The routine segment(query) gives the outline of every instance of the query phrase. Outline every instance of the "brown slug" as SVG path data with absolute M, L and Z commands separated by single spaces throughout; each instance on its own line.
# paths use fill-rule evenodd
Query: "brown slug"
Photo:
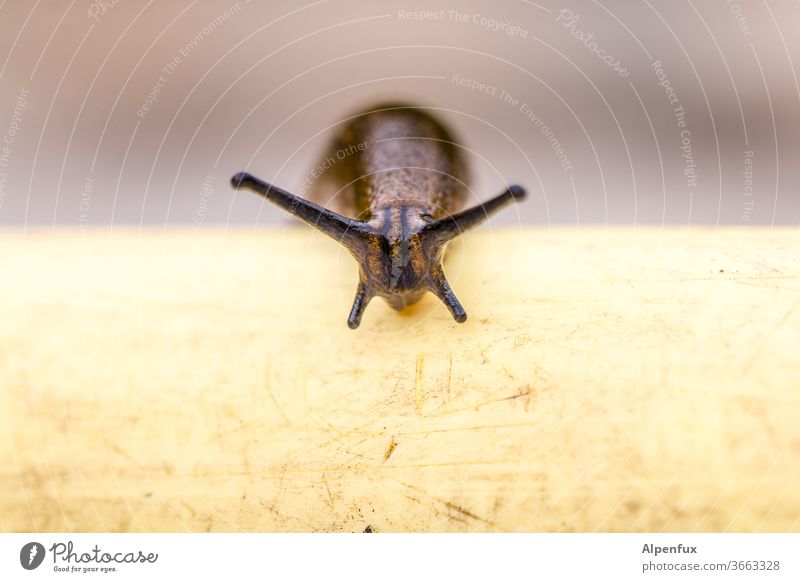
M 343 210 L 341 214 L 294 195 L 243 172 L 234 175 L 231 181 L 234 188 L 251 190 L 343 244 L 360 264 L 360 275 L 355 298 L 347 325 L 353 329 L 358 327 L 367 304 L 377 294 L 398 311 L 416 302 L 429 290 L 440 298 L 458 322 L 466 321 L 466 313 L 448 284 L 442 268 L 442 259 L 447 243 L 460 234 L 482 223 L 513 200 L 521 200 L 526 196 L 523 188 L 514 184 L 487 202 L 462 210 L 467 197 L 466 166 L 461 150 L 445 127 L 430 114 L 408 105 L 386 104 L 351 118 L 339 133 L 327 158 L 333 162 L 323 175 L 335 185 L 335 200 Z

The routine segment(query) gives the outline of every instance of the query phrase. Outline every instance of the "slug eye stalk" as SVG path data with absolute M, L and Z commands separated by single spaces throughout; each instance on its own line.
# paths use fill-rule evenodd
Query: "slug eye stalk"
M 517 185 L 511 185 L 504 191 L 493 198 L 487 201 L 447 217 L 429 223 L 423 230 L 424 236 L 444 243 L 480 225 L 513 201 L 522 201 L 526 196 L 525 190 Z
M 380 295 L 394 308 L 399 310 L 417 301 L 426 292 L 431 291 L 447 306 L 454 319 L 460 323 L 466 321 L 467 315 L 445 278 L 441 260 L 446 244 L 455 237 L 481 224 L 511 202 L 525 198 L 525 190 L 515 184 L 488 201 L 452 215 L 436 220 L 422 220 L 420 216 L 408 217 L 414 209 L 399 205 L 401 234 L 397 235 L 397 224 L 385 223 L 375 226 L 370 223 L 347 218 L 243 172 L 233 175 L 231 182 L 234 188 L 251 190 L 344 245 L 360 264 L 360 279 L 351 311 L 347 323 L 352 330 L 358 327 L 366 307 L 375 295 Z M 421 244 L 411 245 L 410 240 L 417 236 Z M 412 222 L 421 226 L 415 229 L 408 226 Z
M 246 172 L 241 172 L 234 175 L 231 180 L 231 184 L 234 189 L 246 189 L 254 192 L 342 244 L 350 250 L 355 252 L 363 242 L 364 236 L 367 231 L 363 222 L 347 218 L 259 179 Z

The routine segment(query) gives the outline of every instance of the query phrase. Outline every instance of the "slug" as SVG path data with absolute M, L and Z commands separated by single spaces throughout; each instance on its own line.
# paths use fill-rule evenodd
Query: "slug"
M 352 330 L 358 327 L 365 309 L 372 298 L 380 296 L 398 311 L 420 300 L 426 292 L 433 292 L 447 307 L 458 323 L 466 321 L 466 313 L 445 278 L 442 261 L 447 243 L 462 233 L 480 224 L 512 201 L 525 199 L 525 189 L 514 184 L 489 201 L 463 210 L 467 197 L 467 168 L 461 149 L 441 122 L 425 111 L 408 105 L 386 104 L 363 112 L 347 121 L 335 139 L 327 159 L 330 163 L 323 176 L 333 184 L 337 193 L 333 200 L 342 209 L 340 213 L 290 193 L 244 172 L 237 173 L 231 180 L 233 188 L 251 190 L 344 245 L 360 265 L 359 280 L 354 302 L 347 323 Z

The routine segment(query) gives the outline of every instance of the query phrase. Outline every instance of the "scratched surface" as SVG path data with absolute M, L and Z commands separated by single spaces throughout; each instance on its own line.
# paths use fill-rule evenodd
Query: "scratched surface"
M 354 262 L 335 243 L 304 228 L 268 231 L 222 231 L 0 234 L 3 293 L 0 312 L 0 529 L 4 531 L 362 531 L 369 526 L 373 531 L 796 531 L 800 529 L 800 237 L 798 230 L 482 230 L 453 248 L 446 270 L 471 319 L 458 326 L 431 295 L 408 314 L 398 315 L 376 299 L 356 332 L 345 325 L 356 282 Z

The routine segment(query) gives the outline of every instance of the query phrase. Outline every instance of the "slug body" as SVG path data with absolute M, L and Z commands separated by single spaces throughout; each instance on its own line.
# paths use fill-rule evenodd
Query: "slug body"
M 466 314 L 443 275 L 442 260 L 447 243 L 463 232 L 479 224 L 513 200 L 525 198 L 522 187 L 512 186 L 491 200 L 466 210 L 462 210 L 468 195 L 466 165 L 460 149 L 444 126 L 428 113 L 408 106 L 387 104 L 356 116 L 346 123 L 335 139 L 328 160 L 334 161 L 323 177 L 335 188 L 336 195 L 327 205 L 335 204 L 339 213 L 296 196 L 245 173 L 236 174 L 232 179 L 232 187 L 252 190 L 343 244 L 360 264 L 359 281 L 348 324 L 353 329 L 358 327 L 367 304 L 377 294 L 397 310 L 414 303 L 430 290 L 443 301 L 457 322 L 466 321 Z

